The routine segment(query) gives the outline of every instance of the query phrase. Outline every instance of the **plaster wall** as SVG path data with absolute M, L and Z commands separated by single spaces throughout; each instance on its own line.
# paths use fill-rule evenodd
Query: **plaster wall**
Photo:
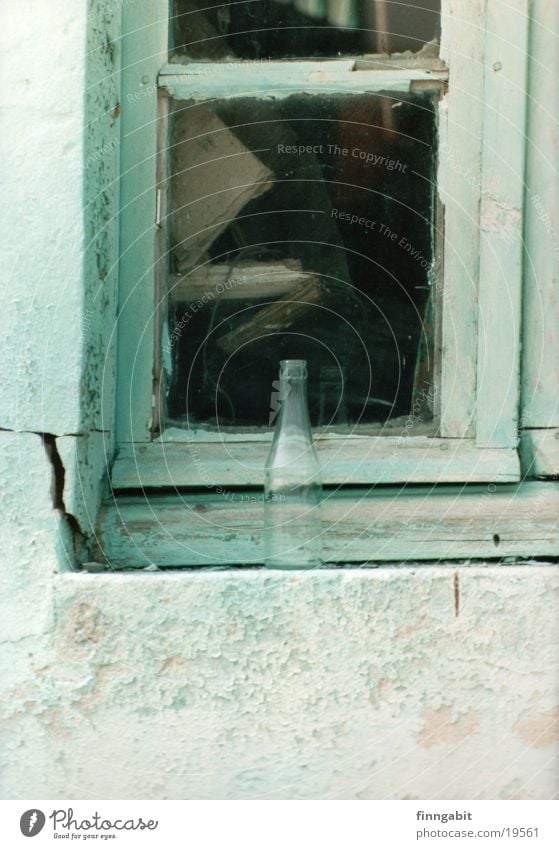
M 2 376 L 3 390 L 0 402 L 1 583 L 0 638 L 0 793 L 7 798 L 553 798 L 559 792 L 558 582 L 554 566 L 399 567 L 284 574 L 248 570 L 107 575 L 71 572 L 70 532 L 53 488 L 53 469 L 40 432 L 71 441 L 83 425 L 80 400 L 87 304 L 84 300 L 84 104 L 87 3 L 83 0 L 4 0 L 0 50 L 4 62 L 2 168 L 6 199 L 2 235 L 5 248 Z M 65 460 L 78 453 L 76 443 L 59 442 Z
M 0 330 L 3 348 L 0 364 L 0 427 L 60 434 L 79 431 L 80 353 L 82 338 L 84 228 L 83 223 L 83 142 L 85 70 L 85 2 L 28 0 L 24 3 L 8 0 L 1 5 L 0 45 L 2 58 L 2 107 L 0 141 L 3 200 L 1 218 L 3 297 Z

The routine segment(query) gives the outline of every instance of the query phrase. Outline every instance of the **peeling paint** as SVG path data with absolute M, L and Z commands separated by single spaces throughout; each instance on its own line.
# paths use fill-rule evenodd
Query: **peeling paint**
M 471 710 L 462 714 L 457 714 L 450 706 L 443 706 L 434 710 L 425 710 L 422 716 L 424 725 L 417 738 L 419 745 L 426 747 L 441 745 L 450 745 L 462 743 L 467 738 L 477 732 L 480 727 L 480 718 L 476 711 Z
M 289 574 L 254 571 L 111 575 L 66 574 L 56 577 L 55 626 L 30 667 L 16 666 L 0 705 L 15 738 L 18 726 L 32 743 L 22 743 L 19 758 L 32 757 L 39 732 L 46 741 L 46 781 L 54 795 L 77 783 L 91 799 L 103 794 L 117 798 L 404 798 L 503 798 L 520 793 L 523 798 L 551 798 L 556 791 L 556 775 L 550 751 L 557 730 L 547 705 L 559 704 L 554 646 L 559 630 L 553 606 L 546 601 L 559 587 L 553 567 L 471 567 L 461 573 L 462 610 L 457 619 L 448 589 L 453 573 L 446 568 L 390 569 Z M 37 773 L 8 761 L 10 785 L 26 792 L 37 786 Z M 76 749 L 89 751 L 85 761 L 69 756 Z
M 545 713 L 530 713 L 521 718 L 514 726 L 514 730 L 526 745 L 535 748 L 545 748 L 559 742 L 559 706 L 553 710 Z
M 480 227 L 484 232 L 495 234 L 505 238 L 510 234 L 520 237 L 522 225 L 522 216 L 521 211 L 510 206 L 496 198 L 486 194 L 483 207 Z
M 36 5 L 35 27 L 29 28 L 27 4 L 6 0 L 8 91 L 9 146 L 18 153 L 10 183 L 15 201 L 10 207 L 10 264 L 18 271 L 7 291 L 5 386 L 0 440 L 1 560 L 0 718 L 3 798 L 214 798 L 369 799 L 556 798 L 558 749 L 557 572 L 553 567 L 466 566 L 460 569 L 459 586 L 453 585 L 454 566 L 380 569 L 275 575 L 261 570 L 186 573 L 96 574 L 64 572 L 73 543 L 62 512 L 75 516 L 85 531 L 103 483 L 102 468 L 111 454 L 112 426 L 108 403 L 114 374 L 110 339 L 116 307 L 113 268 L 116 247 L 111 192 L 115 130 L 116 78 L 107 94 L 95 83 L 110 71 L 120 45 L 115 37 L 119 4 L 56 1 Z M 82 147 L 86 8 L 90 6 L 92 30 L 104 36 L 88 108 L 104 118 L 102 132 Z M 86 191 L 95 213 L 85 240 L 91 244 L 84 299 L 82 160 L 94 165 Z M 53 466 L 37 432 L 51 433 L 64 473 L 51 493 Z M 469 270 L 476 247 L 459 259 Z M 80 398 L 86 398 L 87 416 L 80 409 Z

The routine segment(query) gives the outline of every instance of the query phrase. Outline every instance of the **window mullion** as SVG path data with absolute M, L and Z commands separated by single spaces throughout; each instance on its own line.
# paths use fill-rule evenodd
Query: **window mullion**
M 484 21 L 486 0 L 443 0 L 441 17 L 442 29 L 441 56 L 450 68 L 449 92 L 439 106 L 439 158 L 438 193 L 444 208 L 444 283 L 442 295 L 441 360 L 440 405 L 440 434 L 445 437 L 458 438 L 473 436 L 475 424 L 476 392 L 478 271 L 479 267 L 479 197 L 481 174 L 481 146 L 483 105 Z
M 523 261 L 523 209 L 524 193 L 529 13 L 528 0 L 489 0 L 485 45 L 484 128 L 482 157 L 480 271 L 476 441 L 481 447 L 512 447 L 517 445 L 520 384 L 521 296 Z M 506 35 L 502 30 L 506 19 Z
M 264 96 L 285 97 L 297 93 L 320 94 L 354 94 L 385 91 L 411 91 L 416 84 L 424 88 L 431 83 L 436 90 L 447 81 L 448 71 L 442 66 L 435 68 L 377 67 L 355 70 L 355 59 L 326 61 L 270 61 L 209 64 L 205 63 L 174 64 L 166 65 L 159 74 L 159 85 L 164 88 L 176 99 L 200 100 L 233 96 L 237 97 Z
M 149 439 L 153 401 L 152 379 L 155 323 L 153 282 L 156 262 L 155 221 L 156 214 L 158 109 L 157 73 L 167 57 L 168 0 L 156 0 L 148 4 L 139 17 L 136 4 L 124 3 L 122 10 L 122 89 L 124 93 L 121 109 L 121 200 L 120 233 L 117 437 L 118 441 Z

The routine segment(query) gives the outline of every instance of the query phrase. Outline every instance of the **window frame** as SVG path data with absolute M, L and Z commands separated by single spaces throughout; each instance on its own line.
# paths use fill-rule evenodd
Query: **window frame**
M 373 436 L 366 447 L 361 435 L 344 437 L 352 455 L 360 450 L 371 462 L 350 466 L 348 482 L 374 483 L 380 480 L 410 482 L 519 480 L 517 444 L 519 350 L 522 261 L 522 220 L 526 62 L 513 62 L 518 51 L 527 58 L 528 17 L 514 14 L 507 30 L 508 46 L 497 35 L 503 0 L 470 0 L 456 13 L 457 0 L 442 0 L 442 56 L 450 70 L 450 85 L 439 110 L 440 158 L 438 190 L 445 207 L 444 234 L 445 250 L 442 295 L 439 431 L 432 441 L 406 433 L 406 456 L 415 451 L 417 469 L 398 472 L 390 451 L 390 468 L 384 468 L 385 439 L 402 441 L 385 428 L 385 436 Z M 119 399 L 117 441 L 120 447 L 113 477 L 117 488 L 141 484 L 139 457 L 130 459 L 130 444 L 148 443 L 151 468 L 162 456 L 161 441 L 152 439 L 153 417 L 159 394 L 158 375 L 152 375 L 160 308 L 145 281 L 159 272 L 163 250 L 158 241 L 158 220 L 165 216 L 157 137 L 165 100 L 156 96 L 160 90 L 178 99 L 202 99 L 237 93 L 240 85 L 248 96 L 271 92 L 277 97 L 301 91 L 314 93 L 369 92 L 446 82 L 446 72 L 411 68 L 351 70 L 355 60 L 265 62 L 255 75 L 252 62 L 220 63 L 217 71 L 208 63 L 167 64 L 167 1 L 150 3 L 152 18 L 139 29 L 130 7 L 124 6 L 123 89 L 127 93 L 123 117 L 123 159 L 121 245 L 121 309 L 131 320 L 121 321 L 119 333 Z M 162 480 L 178 487 L 198 484 L 194 468 L 190 481 L 186 463 L 174 477 L 168 463 L 162 467 Z M 503 304 L 508 305 L 508 320 L 490 334 L 478 332 Z M 441 462 L 441 439 L 459 440 Z M 503 75 L 504 51 L 509 50 L 512 70 Z M 503 137 L 510 138 L 506 158 L 499 155 Z M 194 441 L 216 446 L 199 432 Z M 138 181 L 149 188 L 137 198 Z M 329 478 L 333 484 L 341 470 L 337 467 Z M 520 11 L 528 0 L 514 0 Z M 479 32 L 486 32 L 485 45 L 479 42 Z M 186 434 L 182 440 L 191 443 L 195 435 Z M 140 339 L 129 330 L 142 328 Z M 332 442 L 329 434 L 317 444 Z
M 441 361 L 439 431 L 435 436 L 326 434 L 317 439 L 319 454 L 328 459 L 325 484 L 351 487 L 339 494 L 372 518 L 363 490 L 351 490 L 356 486 L 442 484 L 447 496 L 469 510 L 466 484 L 490 483 L 504 504 L 521 480 L 518 431 L 520 392 L 520 363 L 526 91 L 529 26 L 528 0 L 443 0 L 441 57 L 449 68 L 450 85 L 439 112 L 440 153 L 438 191 L 445 206 L 443 316 L 438 343 L 445 354 Z M 224 487 L 260 487 L 267 437 L 233 435 L 222 443 L 207 433 L 175 432 L 153 439 L 152 428 L 159 384 L 152 366 L 159 318 L 153 279 L 162 266 L 161 221 L 165 214 L 160 160 L 157 155 L 161 111 L 166 99 L 157 96 L 161 87 L 176 96 L 214 96 L 243 79 L 254 92 L 283 81 L 284 92 L 309 87 L 315 92 L 348 90 L 375 91 L 392 82 L 444 80 L 444 74 L 411 69 L 349 70 L 348 60 L 266 62 L 264 71 L 241 78 L 243 62 L 234 63 L 212 76 L 207 63 L 168 64 L 168 0 L 152 0 L 140 28 L 131 6 L 123 5 L 123 71 L 121 247 L 118 364 L 117 454 L 110 479 L 117 501 L 102 514 L 102 539 L 130 538 L 133 548 L 138 546 L 125 521 L 126 512 L 148 514 L 160 526 L 151 498 L 164 510 L 193 516 L 197 505 L 224 497 Z M 173 551 L 173 534 L 163 529 L 156 560 L 168 566 L 224 562 L 212 528 L 201 529 L 207 548 L 199 557 Z M 380 559 L 364 530 L 350 560 Z M 474 554 L 467 544 L 447 556 L 494 556 L 491 533 Z M 258 506 L 246 506 L 232 498 L 227 507 L 241 511 L 244 530 L 254 523 Z M 258 562 L 257 546 L 232 553 L 228 545 L 228 562 Z M 396 559 L 410 557 L 418 545 L 415 537 L 391 547 Z M 381 508 L 403 490 L 367 490 Z M 449 540 L 440 540 L 428 550 L 430 556 L 444 556 Z M 432 514 L 421 531 L 426 540 L 438 518 Z M 435 493 L 431 487 L 416 491 L 419 504 Z M 552 531 L 543 535 L 545 550 L 557 545 Z M 331 562 L 345 560 L 338 545 Z M 509 546 L 510 556 L 523 554 L 519 547 Z M 197 533 L 186 521 L 186 536 Z M 174 497 L 163 493 L 167 487 L 178 491 Z M 506 321 L 497 322 L 506 304 Z M 499 33 L 506 20 L 506 39 Z M 145 493 L 135 502 L 134 490 Z

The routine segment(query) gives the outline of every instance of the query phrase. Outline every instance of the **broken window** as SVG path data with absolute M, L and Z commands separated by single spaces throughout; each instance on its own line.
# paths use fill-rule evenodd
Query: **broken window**
M 309 363 L 309 405 L 314 426 L 382 423 L 409 414 L 414 396 L 423 398 L 427 418 L 432 400 L 433 363 L 436 139 L 436 93 L 418 91 L 360 95 L 292 96 L 281 99 L 224 99 L 208 102 L 174 102 L 170 117 L 168 201 L 170 217 L 162 352 L 166 384 L 167 423 L 183 426 L 251 427 L 268 425 L 271 388 L 281 359 L 302 358 Z
M 175 58 L 186 57 L 199 60 L 226 60 L 239 59 L 256 60 L 354 55 L 369 53 L 391 53 L 408 50 L 416 52 L 424 45 L 438 38 L 440 25 L 440 0 L 421 0 L 417 2 L 399 2 L 395 0 L 242 0 L 175 0 L 172 21 L 172 35 Z

